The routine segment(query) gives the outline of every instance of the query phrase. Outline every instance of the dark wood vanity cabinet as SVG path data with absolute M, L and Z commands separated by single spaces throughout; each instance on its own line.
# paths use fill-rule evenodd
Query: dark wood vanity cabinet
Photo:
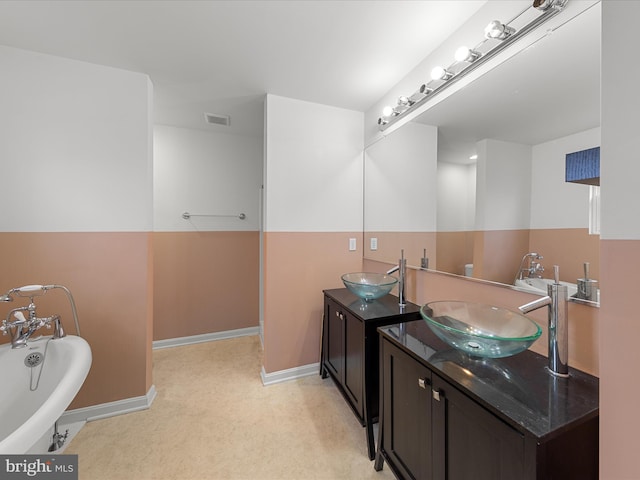
M 433 421 L 431 405 L 432 374 L 430 370 L 387 342 L 382 345 L 382 360 L 381 364 L 383 381 L 382 392 L 382 418 L 387 420 L 382 448 L 395 475 L 402 478 L 413 478 L 430 479 L 433 460 L 433 450 L 432 439 Z
M 385 461 L 399 479 L 454 480 L 574 480 L 598 479 L 598 382 L 595 377 L 573 370 L 569 379 L 553 377 L 545 371 L 545 358 L 531 352 L 507 359 L 478 359 L 450 349 L 431 334 L 423 322 L 412 322 L 401 329 L 398 325 L 381 329 L 381 412 L 377 454 L 374 466 L 379 471 Z
M 432 433 L 434 449 L 433 478 L 466 479 L 482 480 L 487 479 L 526 479 L 524 460 L 525 441 L 524 435 L 511 427 L 489 412 L 444 380 L 434 374 L 432 389 L 432 410 L 435 421 Z
M 327 299 L 325 303 L 326 329 L 326 359 L 324 366 L 341 387 L 356 415 L 362 423 L 364 417 L 363 401 L 364 397 L 363 381 L 364 341 L 364 323 L 353 315 L 350 311 L 334 301 Z
M 397 296 L 389 295 L 371 302 L 365 302 L 344 288 L 324 291 L 324 307 L 320 372 L 323 378 L 330 376 L 362 425 L 366 428 L 367 445 L 369 458 L 373 460 L 375 451 L 372 425 L 378 417 L 379 371 L 379 342 L 377 328 L 407 320 L 420 319 L 419 307 L 409 301 L 404 308 L 399 308 Z

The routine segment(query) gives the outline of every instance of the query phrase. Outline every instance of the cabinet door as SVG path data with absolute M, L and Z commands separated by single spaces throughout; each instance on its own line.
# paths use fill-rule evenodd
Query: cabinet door
M 325 303 L 325 309 L 326 321 L 325 325 L 327 330 L 324 334 L 326 339 L 325 352 L 326 350 L 326 360 L 325 365 L 330 372 L 342 383 L 344 368 L 344 315 L 339 309 L 337 304 L 333 301 L 327 300 Z
M 362 321 L 346 313 L 343 313 L 345 325 L 344 386 L 351 400 L 353 407 L 361 418 L 363 417 L 363 378 L 364 374 L 363 370 L 364 348 L 364 326 Z
M 434 421 L 433 436 L 434 480 L 515 480 L 525 478 L 524 467 L 524 453 L 525 443 L 524 436 L 475 402 L 438 376 L 433 374 L 433 409 Z
M 391 467 L 399 477 L 407 479 L 431 479 L 432 448 L 431 441 L 432 418 L 431 413 L 431 371 L 404 352 L 385 340 L 382 345 L 383 418 L 383 447 Z

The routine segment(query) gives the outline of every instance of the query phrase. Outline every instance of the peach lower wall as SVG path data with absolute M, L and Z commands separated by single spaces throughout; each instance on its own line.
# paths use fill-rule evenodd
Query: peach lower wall
M 541 262 L 546 268 L 545 277 L 552 278 L 553 274 L 553 265 L 559 265 L 561 280 L 573 283 L 579 278 L 584 278 L 584 262 L 590 262 L 590 278 L 600 279 L 600 235 L 589 235 L 588 228 L 575 229 L 536 229 L 530 231 L 529 247 L 531 251 L 539 253 L 545 258 Z
M 474 232 L 463 231 L 457 232 L 437 232 L 437 267 L 433 267 L 434 269 L 459 275 L 464 275 L 465 271 L 465 265 L 473 262 Z
M 473 277 L 512 285 L 519 265 L 523 255 L 529 252 L 529 230 L 501 230 L 497 231 L 476 231 L 474 234 Z
M 600 279 L 600 265 L 599 258 L 600 240 L 599 235 L 590 235 L 587 228 L 574 229 L 550 229 L 444 232 L 437 232 L 437 267 L 433 269 L 463 276 L 465 263 L 474 263 L 474 277 L 512 285 L 523 255 L 529 252 L 538 252 L 544 257 L 541 263 L 546 268 L 542 275 L 547 278 L 553 278 L 553 265 L 560 265 L 560 280 L 577 284 L 577 278 L 584 278 L 584 262 L 590 262 L 590 278 Z M 394 261 L 386 257 L 368 257 L 382 261 Z
M 638 343 L 640 336 L 640 317 L 636 300 L 637 280 L 640 267 L 640 240 L 602 240 L 601 245 L 601 260 L 602 268 L 601 291 L 601 314 L 602 318 L 600 330 L 602 355 L 601 364 L 602 376 L 600 386 L 600 460 L 601 478 L 621 480 L 640 478 L 640 464 L 637 460 L 638 454 L 638 431 L 640 431 L 640 412 L 637 407 L 640 394 L 640 386 L 637 380 L 640 363 L 640 349 Z
M 372 260 L 397 262 L 400 257 L 401 250 L 404 250 L 404 254 L 408 265 L 419 266 L 425 250 L 429 259 L 429 268 L 437 268 L 437 263 L 440 257 L 436 257 L 436 232 L 376 232 L 368 231 L 364 233 L 364 257 Z M 373 237 L 377 238 L 377 250 L 373 251 L 370 248 L 370 242 Z
M 93 357 L 92 367 L 84 384 L 70 408 L 76 408 L 145 395 L 151 385 L 151 325 L 153 312 L 150 300 L 152 295 L 151 232 L 11 233 L 0 233 L 0 249 L 3 253 L 2 268 L 0 272 L 0 291 L 4 292 L 14 287 L 30 284 L 62 284 L 70 289 L 76 302 L 82 336 L 91 346 Z M 36 301 L 39 316 L 60 314 L 68 334 L 74 334 L 75 330 L 70 308 L 66 297 L 62 291 L 52 290 Z M 9 309 L 24 304 L 17 300 L 12 303 L 1 304 L 0 316 L 5 317 Z
M 154 340 L 159 340 L 259 326 L 259 231 L 209 231 L 205 232 L 157 232 L 153 233 L 154 247 Z
M 486 303 L 514 310 L 539 296 L 515 290 L 507 285 L 499 285 L 475 279 L 437 272 L 410 269 L 407 278 L 406 294 L 407 299 L 419 305 L 438 300 L 459 300 Z M 600 309 L 576 303 L 569 303 L 569 365 L 597 376 L 599 375 L 599 323 Z M 542 327 L 544 334 L 532 345 L 531 350 L 547 356 L 547 309 L 540 309 L 528 315 Z M 381 272 L 389 268 L 389 264 L 366 260 L 362 263 L 364 271 Z
M 264 237 L 264 370 L 269 373 L 319 362 L 321 326 L 323 310 L 323 290 L 343 287 L 340 277 L 345 273 L 362 270 L 362 232 L 265 232 Z M 349 238 L 357 238 L 357 251 L 348 251 Z
M 546 278 L 553 278 L 553 265 L 559 265 L 560 279 L 572 283 L 577 283 L 577 278 L 584 278 L 584 262 L 590 262 L 590 278 L 598 279 L 600 275 L 599 260 L 600 239 L 598 235 L 589 235 L 588 228 L 576 228 L 574 229 L 541 229 L 502 231 L 478 232 L 477 235 L 483 235 L 483 270 L 474 271 L 475 277 L 508 284 L 512 284 L 523 255 L 528 252 L 536 252 L 543 256 L 541 263 L 546 270 L 541 274 Z M 474 265 L 476 259 L 474 255 Z

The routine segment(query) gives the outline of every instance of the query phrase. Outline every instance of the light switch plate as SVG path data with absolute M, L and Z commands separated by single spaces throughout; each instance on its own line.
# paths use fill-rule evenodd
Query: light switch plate
M 355 251 L 357 247 L 356 245 L 356 238 L 350 238 L 349 241 L 349 250 L 351 251 Z

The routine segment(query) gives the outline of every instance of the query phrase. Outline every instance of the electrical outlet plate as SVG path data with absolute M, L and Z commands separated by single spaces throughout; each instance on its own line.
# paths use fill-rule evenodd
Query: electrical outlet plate
M 378 243 L 377 238 L 373 237 L 370 240 L 370 250 L 375 251 L 373 250 L 377 250 L 378 246 Z

